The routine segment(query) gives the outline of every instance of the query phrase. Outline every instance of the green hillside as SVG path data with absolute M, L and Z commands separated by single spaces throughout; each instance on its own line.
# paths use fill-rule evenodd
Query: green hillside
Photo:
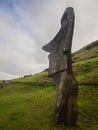
M 93 42 L 84 47 L 78 51 L 72 54 L 73 68 L 74 72 L 76 76 L 76 78 L 78 82 L 78 84 L 94 85 L 98 85 L 98 41 L 94 41 L 96 42 Z
M 48 77 L 48 73 L 47 70 L 42 72 L 38 74 L 22 77 L 17 79 L 11 80 L 9 85 L 2 86 L 2 82 L 0 82 L 1 86 L 0 91 L 0 130 L 98 130 L 98 50 L 98 43 L 97 41 L 90 44 L 76 52 L 72 55 L 73 63 L 73 68 L 77 81 L 79 85 L 79 97 L 78 101 L 79 107 L 78 119 L 77 126 L 75 127 L 67 128 L 66 129 L 64 125 L 55 125 L 54 121 L 54 117 L 55 101 L 56 91 L 55 84 L 52 79 Z
M 72 58 L 73 62 L 80 61 L 80 60 L 84 60 L 96 57 L 98 57 L 98 41 L 94 41 L 96 42 L 93 42 L 82 48 L 78 51 L 72 54 Z

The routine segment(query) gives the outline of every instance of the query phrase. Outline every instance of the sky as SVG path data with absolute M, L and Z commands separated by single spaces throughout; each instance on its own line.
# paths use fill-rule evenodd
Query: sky
M 51 40 L 52 40 L 59 30 L 61 25 L 60 22 L 62 16 L 67 6 L 68 7 L 73 7 L 75 12 L 75 24 L 73 40 L 72 48 L 72 52 L 74 52 L 78 50 L 82 47 L 93 41 L 98 40 L 98 15 L 97 17 L 98 9 L 98 0 L 0 0 L 0 80 L 5 79 L 11 79 L 19 77 L 23 77 L 25 75 L 29 75 L 41 72 L 49 66 L 48 59 L 48 53 L 47 53 L 42 50 L 42 46 L 46 44 Z

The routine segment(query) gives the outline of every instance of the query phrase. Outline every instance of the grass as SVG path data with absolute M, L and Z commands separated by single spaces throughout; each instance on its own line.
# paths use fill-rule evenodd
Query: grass
M 73 68 L 76 78 L 78 82 L 78 84 L 82 84 L 93 85 L 98 85 L 98 57 L 94 58 L 93 58 L 86 60 L 80 61 L 73 63 Z
M 54 116 L 55 92 L 55 87 L 51 86 L 46 86 L 42 87 L 38 86 L 30 86 L 26 84 L 21 84 L 17 83 L 19 84 L 10 85 L 2 89 L 0 89 L 0 130 L 46 130 L 64 130 L 65 128 L 65 126 L 55 125 L 54 120 Z M 93 86 L 89 87 L 90 86 L 80 86 L 79 89 L 79 109 L 78 124 L 79 125 L 74 128 L 66 128 L 66 130 L 97 130 L 98 128 L 98 123 L 97 125 L 98 119 L 98 88 Z
M 85 128 L 82 129 L 84 130 L 97 130 L 98 128 L 98 85 L 97 87 L 91 86 L 80 86 L 79 91 L 79 114 L 80 126 Z
M 96 41 L 94 42 L 89 44 L 78 51 L 72 54 L 72 56 L 73 62 L 80 61 L 80 60 L 84 60 L 96 57 L 98 57 L 98 41 Z M 92 47 L 91 48 L 91 46 L 92 46 Z
M 24 83 L 28 82 L 27 83 L 34 81 L 32 82 L 49 82 L 50 81 L 51 83 L 52 79 L 48 77 L 48 72 L 47 71 L 43 71 L 43 72 L 33 75 L 29 76 L 25 76 L 21 78 L 15 79 L 14 78 L 13 82 L 19 81 L 17 82 L 26 82 Z
M 65 126 L 63 125 L 58 125 L 56 126 L 54 122 L 54 111 L 55 105 L 54 107 L 55 101 L 55 87 L 51 86 L 43 86 L 45 87 L 26 85 L 28 84 L 22 84 L 17 83 L 13 85 L 13 84 L 6 87 L 2 89 L 0 89 L 0 130 L 65 130 Z M 90 86 L 92 87 L 86 86 L 80 86 L 79 89 L 79 108 L 78 125 L 74 128 L 66 128 L 66 130 L 97 130 L 98 128 L 98 87 Z
M 67 128 L 63 125 L 55 125 L 54 120 L 54 113 L 56 96 L 56 92 L 53 80 L 47 76 L 49 72 L 45 71 L 38 74 L 27 76 L 9 81 L 12 82 L 8 85 L 4 87 L 2 87 L 2 81 L 0 81 L 0 87 L 1 85 L 0 92 L 0 130 L 98 130 L 98 50 L 98 46 L 93 46 L 95 47 L 89 49 L 89 50 L 85 47 L 79 51 L 73 54 L 73 69 L 77 80 L 79 85 L 78 104 L 79 108 L 78 109 L 78 115 L 77 126 L 75 127 Z
M 36 74 L 32 76 L 26 76 L 21 78 L 15 79 L 10 82 L 14 83 L 18 83 L 16 82 L 21 83 L 25 83 L 33 85 L 41 86 L 45 86 L 48 85 L 46 86 L 54 85 L 53 79 L 48 77 L 48 72 L 47 71 L 43 71 L 43 72 Z

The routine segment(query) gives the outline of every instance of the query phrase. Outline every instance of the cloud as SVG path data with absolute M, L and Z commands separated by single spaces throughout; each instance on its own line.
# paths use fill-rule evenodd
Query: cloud
M 73 45 L 72 50 L 73 52 L 79 49 L 90 42 L 94 41 L 94 40 L 98 39 L 98 19 L 97 15 L 98 9 L 97 4 L 98 6 L 98 1 L 96 0 L 95 1 L 91 0 L 81 0 L 83 1 L 75 0 L 76 1 L 70 0 L 48 0 L 50 1 L 42 0 L 20 0 L 8 0 L 10 1 L 5 0 L 1 0 L 0 3 L 0 77 L 1 79 L 10 78 L 14 78 L 18 76 L 22 76 L 28 74 L 33 74 L 43 70 L 48 67 L 48 60 L 47 56 L 48 54 L 41 49 L 43 45 L 47 44 L 57 33 L 60 28 L 60 21 L 63 14 L 67 6 L 73 6 L 75 10 L 76 19 L 75 20 L 75 27 L 73 41 Z
M 0 77 L 3 78 L 12 78 L 13 75 L 18 76 L 22 76 L 28 74 L 32 74 L 44 69 L 46 66 L 43 62 L 43 60 L 42 61 L 41 60 L 39 61 L 40 50 L 38 53 L 38 51 L 37 44 L 32 36 L 23 28 L 21 28 L 21 26 L 17 24 L 15 24 L 11 16 L 5 14 L 5 12 L 1 13 L 0 12 L 0 17 L 2 17 L 1 21 L 0 22 L 0 29 L 1 27 L 0 36 L 0 71 L 2 72 Z M 39 64 L 41 63 L 41 65 Z M 4 71 L 4 75 L 3 73 Z

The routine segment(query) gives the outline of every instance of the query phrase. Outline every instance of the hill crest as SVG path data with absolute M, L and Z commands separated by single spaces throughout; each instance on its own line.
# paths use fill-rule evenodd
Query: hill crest
M 74 62 L 82 60 L 85 60 L 96 57 L 98 56 L 98 40 L 96 41 L 95 41 L 85 46 L 79 50 L 73 53 L 72 56 L 72 61 Z

